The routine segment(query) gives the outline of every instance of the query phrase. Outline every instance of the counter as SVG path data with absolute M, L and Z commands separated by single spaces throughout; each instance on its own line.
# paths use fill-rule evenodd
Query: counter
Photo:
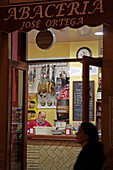
M 81 149 L 80 145 L 76 143 L 75 135 L 35 135 L 28 135 L 27 146 L 27 170 L 37 170 L 35 169 L 42 170 L 72 170 L 75 162 L 79 153 Z

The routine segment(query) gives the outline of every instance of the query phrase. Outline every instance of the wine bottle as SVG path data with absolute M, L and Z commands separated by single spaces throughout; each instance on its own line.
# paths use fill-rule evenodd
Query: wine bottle
M 63 80 L 62 78 L 62 84 L 65 85 L 66 85 L 66 81 L 67 75 L 65 71 L 63 69 L 62 76 Z
M 102 97 L 101 94 L 101 87 L 102 83 L 100 82 L 98 87 L 97 94 L 97 100 L 100 101 Z

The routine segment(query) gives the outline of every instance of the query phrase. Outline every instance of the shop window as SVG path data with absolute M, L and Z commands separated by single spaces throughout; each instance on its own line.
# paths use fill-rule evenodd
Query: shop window
M 73 82 L 75 79 L 81 81 L 82 83 L 82 64 L 79 62 L 61 62 L 57 63 L 53 63 L 35 64 L 31 64 L 29 65 L 28 78 L 28 122 L 32 120 L 32 119 L 36 119 L 38 115 L 38 112 L 42 110 L 47 112 L 47 118 L 49 122 L 53 125 L 54 125 L 55 121 L 58 120 L 64 120 L 69 123 L 69 115 L 73 113 L 72 109 L 73 97 L 72 93 L 73 89 Z
M 85 56 L 93 58 L 103 58 L 103 35 L 95 35 L 95 32 L 103 32 L 103 25 L 96 27 L 92 27 L 85 26 L 81 28 L 75 29 L 68 28 L 68 27 L 61 30 L 50 29 L 47 31 L 51 32 L 52 37 L 50 42 L 46 35 L 43 31 L 33 30 L 28 33 L 28 61 L 33 63 L 29 65 L 28 80 L 28 122 L 33 119 L 36 119 L 40 110 L 45 110 L 47 113 L 47 120 L 54 126 L 56 120 L 64 120 L 68 122 L 73 127 L 77 122 L 78 124 L 83 120 L 82 105 L 83 100 L 82 95 L 83 81 L 82 77 L 83 73 L 82 66 L 82 57 Z M 100 119 L 97 120 L 98 117 L 96 115 L 97 111 L 96 107 L 97 95 L 99 72 L 99 68 L 91 65 L 89 68 L 90 73 L 89 84 L 89 120 L 98 125 L 99 129 L 101 128 Z M 49 81 L 53 83 L 53 87 L 51 89 L 50 87 Z M 78 59 L 78 60 L 71 62 L 71 59 Z M 65 96 L 69 91 L 69 94 L 67 98 Z M 38 35 L 41 34 L 41 37 Z M 56 60 L 61 62 L 54 61 Z M 49 60 L 51 61 L 49 64 Z M 68 62 L 65 61 L 68 60 Z M 46 85 L 49 84 L 49 86 Z

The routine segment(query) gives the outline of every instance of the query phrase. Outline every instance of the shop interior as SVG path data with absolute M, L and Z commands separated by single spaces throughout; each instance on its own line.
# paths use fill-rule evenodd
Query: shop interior
M 59 30 L 51 29 L 44 31 L 33 30 L 27 33 L 27 37 L 26 41 L 27 47 L 27 55 L 28 69 L 26 65 L 19 67 L 15 66 L 12 71 L 13 82 L 12 91 L 12 113 L 11 120 L 12 136 L 11 141 L 12 151 L 16 148 L 16 152 L 11 152 L 12 167 L 18 166 L 16 165 L 13 160 L 16 155 L 18 162 L 21 157 L 21 146 L 22 136 L 25 135 L 22 128 L 22 122 L 24 118 L 23 112 L 27 109 L 27 124 L 32 120 L 37 118 L 38 112 L 42 110 L 46 112 L 46 120 L 51 123 L 52 127 L 58 127 L 59 132 L 54 128 L 55 131 L 51 132 L 51 135 L 57 134 L 64 135 L 66 127 L 70 127 L 72 131 L 71 130 L 71 135 L 74 135 L 83 119 L 82 106 L 83 98 L 82 94 L 83 78 L 83 66 L 82 57 L 86 56 L 90 58 L 103 58 L 103 25 L 96 27 L 91 27 L 85 26 L 81 28 L 76 29 L 66 28 Z M 89 68 L 89 120 L 97 126 L 100 137 L 101 135 L 101 95 L 102 73 L 102 68 L 100 67 L 90 65 Z M 23 84 L 27 81 L 28 86 L 28 95 L 27 106 L 28 107 L 24 108 L 25 104 L 23 97 L 25 92 L 25 88 L 23 88 Z M 24 71 L 27 71 L 26 75 L 27 79 L 25 80 L 25 75 Z M 48 32 L 51 36 L 49 38 Z M 36 136 L 36 130 L 35 133 Z
M 70 124 L 72 128 L 75 126 L 79 126 L 79 124 L 82 120 L 82 85 L 83 65 L 81 61 L 77 60 L 73 62 L 64 62 L 68 59 L 82 59 L 82 56 L 87 56 L 95 58 L 102 58 L 103 52 L 102 54 L 103 46 L 103 26 L 95 27 L 92 28 L 87 26 L 77 29 L 65 28 L 61 30 L 56 30 L 52 29 L 48 30 L 52 33 L 53 41 L 50 46 L 45 43 L 49 43 L 45 33 L 43 31 L 41 36 L 38 30 L 33 30 L 28 33 L 28 61 L 36 61 L 36 65 L 35 62 L 29 65 L 28 78 L 28 121 L 32 120 L 37 118 L 38 111 L 44 110 L 47 115 L 46 119 L 54 126 L 55 122 L 58 120 L 67 120 L 68 124 Z M 101 109 L 100 108 L 100 103 L 101 97 L 99 96 L 100 92 L 100 88 L 98 94 L 97 92 L 101 85 L 102 75 L 101 71 L 101 67 L 89 66 L 89 78 L 90 82 L 89 97 L 91 98 L 90 103 L 90 120 L 100 128 L 100 115 L 99 110 L 97 114 L 97 108 Z M 54 87 L 51 92 L 46 89 L 46 85 L 48 81 L 50 82 L 54 82 Z M 45 84 L 45 91 L 40 89 L 39 84 L 43 82 L 43 87 Z M 30 95 L 34 95 L 34 100 L 31 99 Z M 61 62 L 54 62 L 55 59 L 57 59 Z M 41 75 L 45 77 L 43 81 Z M 65 106 L 64 110 L 60 107 Z M 68 109 L 66 109 L 66 105 L 68 105 Z M 78 87 L 78 91 L 73 89 L 76 89 Z M 67 92 L 69 94 L 66 96 Z M 97 34 L 100 32 L 100 35 Z M 44 34 L 45 36 L 45 41 L 44 38 Z M 41 64 L 40 59 L 42 62 Z M 50 61 L 53 60 L 53 62 Z

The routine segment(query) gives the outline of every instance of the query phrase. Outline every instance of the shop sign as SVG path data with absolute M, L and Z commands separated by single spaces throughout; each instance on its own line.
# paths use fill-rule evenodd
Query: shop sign
M 76 0 L 78 1 L 72 0 L 61 0 L 59 1 L 41 2 L 29 4 L 9 6 L 0 7 L 0 31 L 4 31 L 11 32 L 16 30 L 25 31 L 29 31 L 33 29 L 42 30 L 44 30 L 50 28 L 60 29 L 65 27 L 78 28 L 84 25 L 95 26 L 105 23 L 113 24 L 113 21 L 109 16 L 112 16 L 110 11 L 105 11 L 104 7 L 103 0 Z M 111 10 L 112 12 L 113 14 L 113 10 Z M 104 14 L 106 14 L 106 18 L 105 16 Z

